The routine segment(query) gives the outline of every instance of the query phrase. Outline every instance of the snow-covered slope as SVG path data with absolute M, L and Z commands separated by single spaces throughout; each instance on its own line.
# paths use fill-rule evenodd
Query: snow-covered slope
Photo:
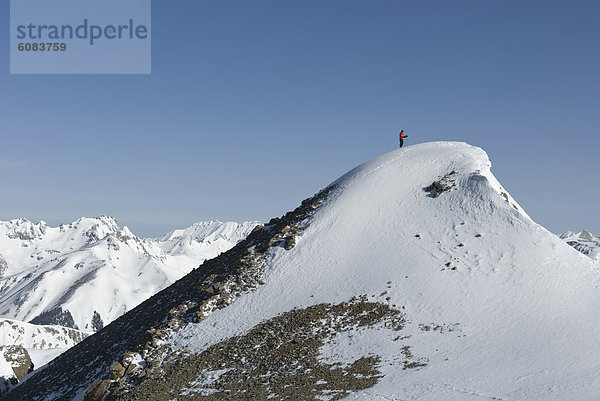
M 0 316 L 40 324 L 58 324 L 69 327 L 95 331 L 186 274 L 207 258 L 214 257 L 245 237 L 256 223 L 222 223 L 218 222 L 200 223 L 188 229 L 171 233 L 164 241 L 138 238 L 127 227 L 121 228 L 113 218 L 104 216 L 99 218 L 82 218 L 70 224 L 53 228 L 42 222 L 35 224 L 25 219 L 0 222 Z
M 572 232 L 567 232 L 560 235 L 560 238 L 567 242 L 570 245 L 585 255 L 589 256 L 592 259 L 600 262 L 600 239 L 589 232 L 585 230 L 578 233 Z
M 11 345 L 20 345 L 29 350 L 34 350 L 53 349 L 58 348 L 63 350 L 71 347 L 80 342 L 85 338 L 94 333 L 81 331 L 56 325 L 36 325 L 9 319 L 0 319 L 0 337 L 2 346 Z
M 36 369 L 40 369 L 51 360 L 64 351 L 80 342 L 93 332 L 85 332 L 60 326 L 50 326 L 36 325 L 8 319 L 0 319 L 0 396 L 26 377 L 26 375 Z
M 56 325 L 36 325 L 8 319 L 0 319 L 0 348 L 8 346 L 22 346 L 28 353 L 36 370 L 40 368 L 55 357 L 69 348 L 77 344 L 93 333 L 81 331 Z
M 68 351 L 11 393 L 13 399 L 25 399 L 35 394 L 44 399 L 98 399 L 108 394 L 112 400 L 206 399 L 405 400 L 591 400 L 600 398 L 600 315 L 600 277 L 598 265 L 531 220 L 491 174 L 489 159 L 483 150 L 463 143 L 438 142 L 412 146 L 390 152 L 358 167 L 295 210 L 253 232 L 231 250 L 210 261 L 120 318 L 76 349 Z

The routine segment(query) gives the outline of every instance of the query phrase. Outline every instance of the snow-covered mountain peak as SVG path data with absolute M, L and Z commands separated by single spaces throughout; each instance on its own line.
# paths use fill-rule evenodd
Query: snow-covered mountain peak
M 159 238 L 155 239 L 163 251 L 172 255 L 193 255 L 207 259 L 215 256 L 219 253 L 226 250 L 226 247 L 233 241 L 237 242 L 240 238 L 244 238 L 260 222 L 246 222 L 242 223 L 232 222 L 221 222 L 217 220 L 196 223 L 185 229 L 175 230 Z M 215 254 L 215 250 L 219 251 Z
M 66 231 L 69 230 L 74 231 L 76 235 L 80 235 L 86 238 L 88 242 L 92 242 L 100 240 L 111 234 L 115 234 L 121 231 L 121 228 L 115 218 L 108 216 L 101 216 L 94 218 L 87 218 L 83 217 L 68 225 L 62 225 L 61 228 Z
M 600 399 L 599 337 L 600 275 L 596 264 L 532 221 L 490 172 L 490 163 L 485 151 L 462 142 L 420 144 L 395 150 L 359 166 L 292 211 L 256 230 L 232 249 L 210 260 L 87 340 L 14 390 L 13 398 L 80 399 L 85 395 L 116 400 L 205 399 L 335 399 L 376 400 L 389 399 L 462 400 L 467 398 L 529 400 Z M 69 368 L 72 375 L 60 375 Z
M 128 226 L 124 226 L 121 230 L 121 232 L 120 233 L 122 237 L 133 237 L 135 236 L 131 230 L 130 230 Z
M 7 222 L 0 222 L 0 226 L 3 230 L 8 238 L 13 239 L 26 240 L 31 241 L 37 239 L 41 239 L 47 231 L 47 224 L 43 221 L 36 223 L 34 223 L 24 218 L 17 219 L 14 219 Z
M 580 252 L 594 260 L 600 262 L 600 238 L 595 236 L 587 230 L 583 230 L 577 233 L 570 231 L 564 233 L 559 237 L 562 239 L 574 248 Z
M 246 222 L 242 223 L 232 222 L 223 222 L 216 220 L 209 220 L 211 221 L 198 222 L 187 228 L 175 230 L 158 239 L 162 242 L 183 239 L 190 239 L 198 242 L 203 241 L 208 239 L 213 240 L 220 238 L 228 240 L 239 237 L 240 236 L 236 234 L 240 231 L 245 231 L 248 227 L 257 225 L 259 222 Z

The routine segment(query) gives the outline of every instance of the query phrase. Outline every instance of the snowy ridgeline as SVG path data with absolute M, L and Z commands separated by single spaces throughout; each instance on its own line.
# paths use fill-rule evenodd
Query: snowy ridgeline
M 114 218 L 104 216 L 97 218 L 82 218 L 72 223 L 50 228 L 45 222 L 33 223 L 23 218 L 0 223 L 0 317 L 41 324 L 53 324 L 90 331 L 96 331 L 200 265 L 204 260 L 212 258 L 229 249 L 246 236 L 259 223 L 253 222 L 242 223 L 210 221 L 198 223 L 186 229 L 174 231 L 160 238 L 152 239 L 140 239 L 126 227 L 121 228 Z
M 464 143 L 439 142 L 410 146 L 387 153 L 352 170 L 316 196 L 303 202 L 297 209 L 251 233 L 239 246 L 205 263 L 150 300 L 69 351 L 14 389 L 11 400 L 33 399 L 56 400 L 153 400 L 183 398 L 215 400 L 235 399 L 378 400 L 488 400 L 551 401 L 600 399 L 600 316 L 600 274 L 597 264 L 533 221 L 490 172 L 491 164 L 485 151 Z
M 570 245 L 582 253 L 594 260 L 600 262 L 600 239 L 589 232 L 585 230 L 578 233 L 570 232 L 563 233 L 560 237 Z
M 189 394 L 242 395 L 243 391 L 262 392 L 277 399 L 286 395 L 286 385 L 301 383 L 324 400 L 350 393 L 349 400 L 414 399 L 439 400 L 494 399 L 533 400 L 600 399 L 600 349 L 597 344 L 600 333 L 600 274 L 595 264 L 529 218 L 520 206 L 492 175 L 490 162 L 484 150 L 461 143 L 426 143 L 394 151 L 359 166 L 334 183 L 335 187 L 324 206 L 316 212 L 293 249 L 276 248 L 265 269 L 262 287 L 241 296 L 225 308 L 213 308 L 205 319 L 176 331 L 166 341 L 195 354 L 185 361 L 205 363 L 194 378 L 175 390 Z M 303 346 L 303 330 L 291 331 L 305 323 L 321 343 L 316 361 L 301 361 L 302 367 L 277 365 L 278 358 L 254 351 L 253 343 L 273 345 L 279 337 L 288 354 Z M 245 370 L 271 362 L 268 384 L 256 380 L 246 387 L 240 386 Z M 338 328 L 342 321 L 351 319 L 357 309 L 359 317 L 383 316 L 369 325 L 359 322 Z M 244 364 L 221 361 L 217 355 L 230 351 L 244 360 Z M 344 377 L 373 378 L 371 382 L 354 382 L 335 379 L 340 368 Z M 396 326 L 385 308 L 394 309 L 403 322 Z M 278 322 L 292 313 L 294 325 L 288 329 Z M 178 378 L 170 372 L 156 378 L 157 384 Z M 319 304 L 340 310 L 330 318 L 326 308 L 314 311 Z M 315 373 L 309 378 L 295 374 L 308 366 Z M 372 368 L 355 372 L 358 364 Z M 143 395 L 142 388 L 126 391 Z M 322 323 L 326 332 L 319 337 Z M 237 344 L 251 343 L 246 349 Z M 228 368 L 226 374 L 214 376 Z

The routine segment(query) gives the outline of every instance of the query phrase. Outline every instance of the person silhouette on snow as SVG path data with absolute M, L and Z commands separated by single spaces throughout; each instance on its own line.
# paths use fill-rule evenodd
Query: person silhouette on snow
M 404 143 L 404 138 L 407 138 L 408 136 L 404 134 L 404 132 L 402 129 L 399 135 L 399 147 L 402 148 Z

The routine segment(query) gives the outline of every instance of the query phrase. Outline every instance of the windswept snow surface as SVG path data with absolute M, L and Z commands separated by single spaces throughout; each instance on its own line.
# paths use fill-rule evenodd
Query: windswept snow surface
M 570 245 L 585 255 L 598 262 L 600 262 L 600 239 L 589 232 L 585 230 L 578 233 L 570 232 L 570 231 L 563 234 L 559 237 Z
M 187 229 L 174 231 L 161 239 L 139 239 L 127 227 L 121 228 L 114 218 L 103 216 L 99 218 L 82 218 L 70 224 L 65 224 L 58 227 L 49 227 L 45 222 L 33 223 L 23 218 L 0 223 L 0 316 L 40 324 L 57 324 L 89 331 L 96 331 L 197 267 L 206 259 L 214 257 L 233 246 L 247 235 L 257 223 L 223 223 L 215 221 L 197 224 Z
M 197 353 L 224 339 L 243 334 L 262 321 L 291 310 L 321 303 L 340 303 L 365 293 L 369 300 L 388 303 L 402 309 L 408 321 L 399 340 L 395 332 L 375 328 L 337 335 L 334 346 L 323 346 L 321 358 L 349 364 L 362 355 L 380 355 L 382 377 L 374 387 L 349 395 L 350 400 L 600 400 L 600 303 L 598 266 L 542 227 L 533 222 L 490 172 L 490 161 L 483 150 L 464 143 L 440 142 L 417 145 L 395 150 L 362 165 L 340 178 L 330 200 L 314 214 L 310 225 L 289 252 L 279 247 L 268 264 L 263 285 L 196 324 L 191 324 L 174 335 L 175 345 Z M 413 370 L 395 362 L 408 350 L 425 365 Z M 452 188 L 437 195 L 423 188 L 441 179 Z

